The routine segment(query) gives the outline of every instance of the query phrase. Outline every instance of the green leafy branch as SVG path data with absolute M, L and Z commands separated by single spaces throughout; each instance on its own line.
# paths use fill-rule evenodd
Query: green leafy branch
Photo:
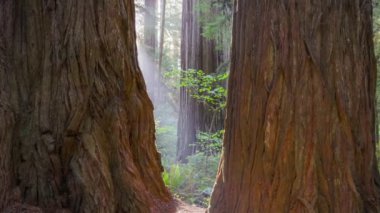
M 175 70 L 164 73 L 165 78 L 174 79 L 178 79 L 178 76 L 180 76 L 180 80 L 178 85 L 172 84 L 172 86 L 176 87 L 187 88 L 193 98 L 201 102 L 206 104 L 214 111 L 220 111 L 224 109 L 226 105 L 226 101 L 227 91 L 224 86 L 225 82 L 228 77 L 228 72 L 222 73 L 208 74 L 201 70 L 190 69 L 185 71 L 179 70 Z M 174 82 L 173 80 L 168 82 Z
M 199 147 L 199 151 L 204 153 L 207 155 L 217 155 L 221 153 L 222 148 L 222 144 L 224 133 L 224 129 L 220 130 L 213 133 L 207 132 L 199 132 L 197 135 L 197 146 Z

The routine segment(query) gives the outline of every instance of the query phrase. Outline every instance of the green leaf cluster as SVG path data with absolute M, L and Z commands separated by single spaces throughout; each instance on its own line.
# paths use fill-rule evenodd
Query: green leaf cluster
M 201 70 L 190 69 L 185 71 L 179 70 L 173 70 L 165 73 L 164 77 L 168 79 L 176 79 L 180 78 L 179 84 L 175 85 L 174 83 L 172 86 L 177 87 L 182 87 L 187 88 L 193 98 L 203 103 L 208 105 L 213 111 L 220 111 L 224 109 L 226 105 L 226 101 L 227 91 L 224 86 L 226 81 L 228 77 L 228 72 L 220 73 L 208 74 Z M 177 82 L 173 80 L 169 82 Z
M 219 155 L 221 152 L 222 148 L 222 144 L 224 133 L 224 129 L 212 133 L 208 132 L 199 132 L 197 135 L 197 146 L 199 147 L 199 151 L 204 153 L 207 155 Z
M 179 190 L 179 189 L 185 181 L 188 175 L 189 175 L 189 171 L 188 168 L 183 167 L 177 164 L 173 164 L 169 169 L 164 171 L 162 175 L 164 183 L 170 190 L 174 191 Z
M 188 157 L 188 164 L 174 164 L 165 170 L 162 176 L 165 184 L 172 192 L 175 196 L 189 203 L 198 205 L 199 206 L 207 207 L 213 186 L 219 163 L 220 157 L 219 155 L 215 156 L 209 156 L 201 152 L 200 152 L 192 156 Z

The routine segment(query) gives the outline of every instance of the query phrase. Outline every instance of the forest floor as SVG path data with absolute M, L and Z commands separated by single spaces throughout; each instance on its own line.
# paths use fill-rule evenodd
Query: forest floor
M 178 200 L 176 201 L 177 203 L 177 213 L 205 213 L 206 211 L 206 209 L 200 208 L 183 202 L 183 201 Z

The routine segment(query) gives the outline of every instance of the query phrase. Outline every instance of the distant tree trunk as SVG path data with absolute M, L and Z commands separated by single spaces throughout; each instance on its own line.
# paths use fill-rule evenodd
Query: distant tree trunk
M 162 0 L 161 4 L 161 18 L 160 35 L 160 39 L 159 56 L 159 72 L 162 72 L 163 60 L 164 49 L 165 35 L 165 24 L 166 6 L 166 0 Z
M 200 23 L 200 17 L 202 14 L 197 10 L 198 0 L 189 0 L 187 1 L 183 1 L 182 18 L 181 61 L 181 69 L 185 71 L 191 69 L 202 70 L 207 73 L 211 73 L 216 72 L 218 67 L 222 62 L 220 54 L 216 49 L 216 45 L 215 41 L 207 39 L 202 36 L 202 27 Z M 198 148 L 195 146 L 196 140 L 196 135 L 198 131 L 207 132 L 214 131 L 222 129 L 224 118 L 223 113 L 216 113 L 215 116 L 209 107 L 199 103 L 193 98 L 190 90 L 184 87 L 180 89 L 180 106 L 178 130 L 177 155 L 177 160 L 181 162 L 185 162 L 187 157 L 194 154 Z
M 150 53 L 154 58 L 155 54 L 157 45 L 157 32 L 156 28 L 157 22 L 157 0 L 145 0 L 145 6 L 144 27 L 144 43 L 146 47 L 147 47 L 149 51 L 147 52 Z
M 30 212 L 34 209 L 49 212 L 166 212 L 171 197 L 161 178 L 162 167 L 160 161 L 160 156 L 155 146 L 153 107 L 147 95 L 144 82 L 137 63 L 135 40 L 134 17 L 134 4 L 132 0 L 118 1 L 114 0 L 80 1 L 73 0 L 39 1 L 3 0 L 0 4 L 0 181 L 0 211 L 11 212 Z M 21 210 L 23 205 L 37 206 L 27 210 Z
M 230 76 L 224 151 L 210 205 L 209 212 L 380 212 L 379 188 L 380 184 L 374 153 L 376 140 L 375 135 L 375 87 L 376 73 L 371 30 L 371 1 L 362 0 L 314 1 L 283 1 L 266 0 L 260 1 L 240 0 L 235 2 L 231 72 Z

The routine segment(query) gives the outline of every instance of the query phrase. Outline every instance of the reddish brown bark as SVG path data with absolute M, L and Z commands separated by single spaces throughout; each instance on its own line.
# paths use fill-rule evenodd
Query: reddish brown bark
M 145 85 L 137 63 L 135 40 L 134 17 L 134 4 L 132 0 L 83 0 L 36 1 L 4 0 L 0 2 L 0 179 L 0 211 L 21 212 L 19 205 L 26 204 L 46 212 L 65 211 L 82 212 L 167 212 L 171 197 L 161 178 L 162 167 L 160 161 L 160 157 L 155 148 L 153 107 L 146 93 Z
M 210 205 L 209 212 L 380 212 L 380 182 L 375 159 L 375 87 L 376 73 L 371 30 L 371 0 L 308 1 L 240 0 L 235 2 L 231 73 L 230 76 L 224 151 Z

